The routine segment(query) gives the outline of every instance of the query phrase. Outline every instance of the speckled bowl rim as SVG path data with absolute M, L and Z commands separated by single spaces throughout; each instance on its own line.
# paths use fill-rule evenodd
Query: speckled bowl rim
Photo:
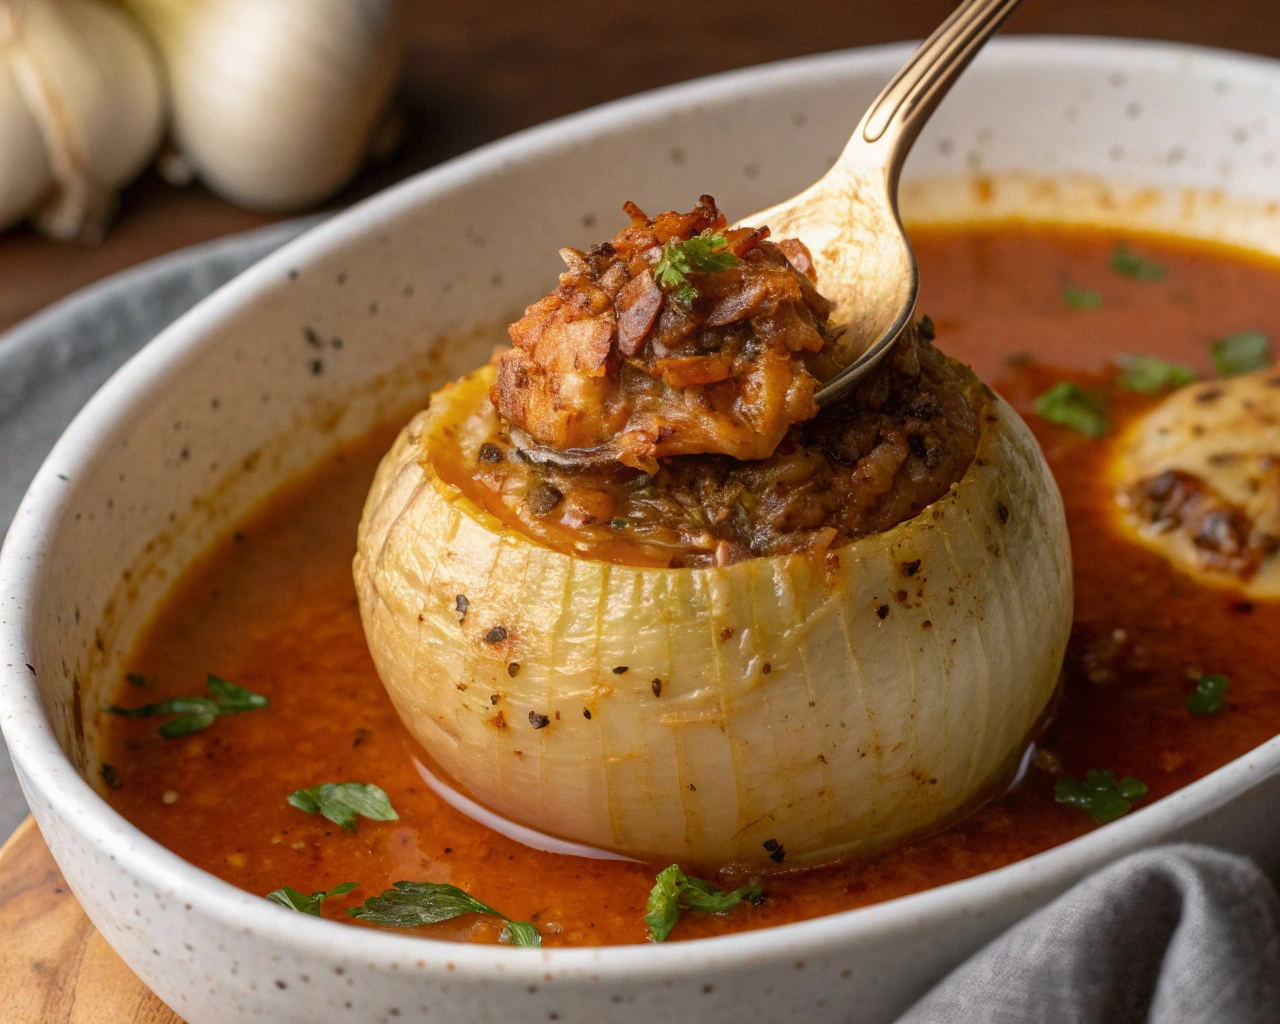
M 106 855 L 131 864 L 131 872 L 158 889 L 180 892 L 195 913 L 264 937 L 304 955 L 397 965 L 430 973 L 446 971 L 453 982 L 490 977 L 536 982 L 549 970 L 600 978 L 671 977 L 822 952 L 859 940 L 883 938 L 954 916 L 977 915 L 1022 892 L 1056 892 L 1116 857 L 1154 843 L 1244 793 L 1280 767 L 1279 736 L 1207 776 L 1113 824 L 1004 868 L 869 907 L 733 935 L 672 943 L 530 950 L 407 937 L 289 913 L 188 863 L 131 825 L 81 778 L 58 744 L 43 710 L 25 652 L 41 626 L 29 610 L 40 585 L 42 561 L 69 495 L 56 473 L 73 473 L 91 460 L 104 423 L 126 419 L 143 392 L 172 377 L 184 352 L 201 344 L 211 328 L 244 304 L 278 288 L 288 268 L 366 234 L 366 225 L 443 194 L 510 161 L 594 136 L 603 129 L 659 120 L 672 111 L 774 88 L 819 82 L 834 72 L 890 71 L 903 61 L 911 46 L 894 44 L 806 57 L 724 73 L 619 100 L 515 134 L 420 174 L 353 207 L 282 247 L 192 309 L 133 357 L 101 388 L 68 427 L 28 489 L 0 554 L 0 646 L 8 655 L 0 671 L 0 700 L 5 738 L 26 782 L 38 790 L 49 808 Z M 984 63 L 1016 67 L 1090 63 L 1124 54 L 1136 65 L 1172 68 L 1192 56 L 1200 67 L 1232 76 L 1262 76 L 1280 84 L 1280 61 L 1161 42 L 1061 37 L 998 39 L 983 57 Z

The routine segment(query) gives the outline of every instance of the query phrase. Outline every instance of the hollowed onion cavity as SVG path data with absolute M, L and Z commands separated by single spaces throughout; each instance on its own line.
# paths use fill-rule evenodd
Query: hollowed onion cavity
M 726 567 L 663 569 L 633 567 L 558 553 L 505 526 L 435 474 L 428 452 L 487 398 L 494 371 L 487 367 L 446 386 L 405 429 L 380 467 L 362 518 L 354 569 L 364 627 L 375 664 L 403 720 L 442 771 L 500 816 L 565 840 L 648 860 L 718 865 L 803 865 L 866 852 L 939 828 L 973 806 L 1013 773 L 1056 687 L 1071 621 L 1070 551 L 1060 496 L 1036 443 L 1019 417 L 999 398 L 987 398 L 976 459 L 952 490 L 910 521 L 828 552 L 753 558 Z

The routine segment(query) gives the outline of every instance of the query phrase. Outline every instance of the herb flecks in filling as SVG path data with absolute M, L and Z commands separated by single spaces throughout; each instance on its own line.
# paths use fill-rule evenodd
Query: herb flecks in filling
M 446 437 L 432 443 L 432 462 L 449 483 L 471 484 L 467 493 L 495 514 L 550 546 L 626 563 L 677 567 L 727 565 L 752 557 L 824 551 L 860 537 L 887 530 L 916 515 L 947 492 L 966 472 L 976 452 L 981 412 L 991 402 L 970 372 L 938 351 L 916 326 L 910 329 L 849 398 L 790 428 L 769 458 L 745 461 L 722 455 L 688 455 L 661 459 L 653 473 L 616 463 L 601 467 L 569 468 L 535 463 L 523 457 L 488 404 L 480 403 L 468 425 L 454 435 L 473 438 L 469 444 L 497 446 L 504 457 L 498 462 L 480 462 Z M 546 490 L 559 496 L 552 506 L 539 497 Z

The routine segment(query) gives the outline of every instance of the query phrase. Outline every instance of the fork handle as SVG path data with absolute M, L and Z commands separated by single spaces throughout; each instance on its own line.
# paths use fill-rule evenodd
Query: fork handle
M 965 0 L 917 50 L 870 106 L 841 157 L 841 162 L 855 162 L 864 168 L 870 159 L 885 168 L 894 187 L 903 162 L 920 131 L 936 107 L 976 54 L 1022 2 L 1018 0 Z

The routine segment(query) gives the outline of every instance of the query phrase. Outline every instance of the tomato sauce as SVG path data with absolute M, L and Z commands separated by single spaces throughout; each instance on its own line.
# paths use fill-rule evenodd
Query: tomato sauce
M 1117 237 L 1095 230 L 1004 226 L 914 232 L 924 285 L 920 308 L 937 322 L 939 348 L 969 362 L 1017 407 L 1037 433 L 1064 495 L 1075 560 L 1075 624 L 1058 712 L 1040 744 L 1046 752 L 1015 789 L 944 832 L 868 860 L 765 877 L 766 901 L 721 915 L 686 912 L 670 938 L 677 940 L 782 924 L 875 903 L 1007 865 L 1097 828 L 1083 812 L 1054 802 L 1055 771 L 1078 778 L 1094 767 L 1136 777 L 1151 789 L 1139 806 L 1167 795 L 1280 732 L 1280 662 L 1274 657 L 1280 607 L 1198 584 L 1124 538 L 1113 523 L 1114 498 L 1104 472 L 1117 426 L 1158 399 L 1112 390 L 1114 358 L 1124 351 L 1184 360 L 1209 376 L 1208 343 L 1235 330 L 1260 329 L 1280 339 L 1280 268 L 1238 253 L 1156 237 L 1129 240 L 1166 269 L 1161 282 L 1127 279 L 1108 267 Z M 122 682 L 115 702 L 125 706 L 203 692 L 207 672 L 269 697 L 269 708 L 220 718 L 204 731 L 169 741 L 156 734 L 157 720 L 108 717 L 103 761 L 111 766 L 109 799 L 133 824 L 194 864 L 255 894 L 289 885 L 308 893 L 354 880 L 360 888 L 324 903 L 323 915 L 346 921 L 345 909 L 403 879 L 453 883 L 514 919 L 533 921 L 547 946 L 645 942 L 644 905 L 659 865 L 593 860 L 532 851 L 447 807 L 424 786 L 412 762 L 421 753 L 396 716 L 366 653 L 351 576 L 356 524 L 375 466 L 394 436 L 390 427 L 347 449 L 281 491 L 192 568 L 163 605 L 131 658 L 131 671 L 146 682 Z M 290 791 L 347 779 L 377 783 L 391 796 L 399 821 L 360 820 L 354 834 L 287 804 Z M 1112 434 L 1098 441 L 1046 422 L 1031 411 L 1036 396 L 1063 378 L 1112 392 Z M 502 922 L 469 915 L 411 931 L 429 937 L 495 942 Z M 1184 704 L 1196 677 L 1211 672 L 1230 676 L 1224 707 L 1214 715 L 1191 715 Z M 1096 291 L 1101 308 L 1069 308 L 1063 287 Z

